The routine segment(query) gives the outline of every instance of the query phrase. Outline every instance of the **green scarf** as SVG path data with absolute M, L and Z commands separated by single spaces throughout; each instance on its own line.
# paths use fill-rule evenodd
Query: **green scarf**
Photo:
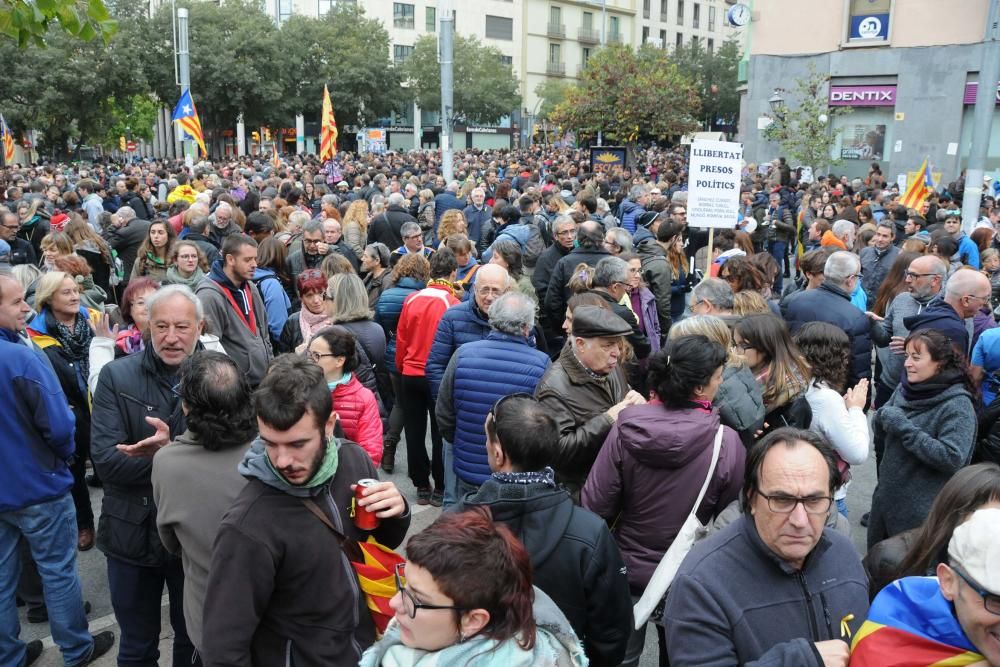
M 277 477 L 290 485 L 300 488 L 314 488 L 322 485 L 328 482 L 335 474 L 337 470 L 339 462 L 339 454 L 337 442 L 335 436 L 328 439 L 326 450 L 323 461 L 311 479 L 302 485 L 293 485 L 281 475 L 279 471 L 274 468 L 268 456 L 264 457 L 268 466 Z

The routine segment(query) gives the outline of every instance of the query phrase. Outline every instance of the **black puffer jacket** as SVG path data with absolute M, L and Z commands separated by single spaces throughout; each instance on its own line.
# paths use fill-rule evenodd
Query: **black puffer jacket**
M 632 627 L 632 605 L 622 557 L 604 521 L 594 513 L 574 505 L 567 491 L 541 483 L 527 484 L 502 483 L 491 477 L 477 491 L 463 499 L 464 506 L 487 506 L 495 520 L 506 525 L 524 545 L 530 557 L 536 585 L 548 594 L 565 615 L 583 644 L 592 666 L 617 665 L 621 662 Z
M 574 268 L 581 262 L 594 268 L 601 259 L 611 256 L 609 252 L 602 248 L 593 248 L 577 247 L 558 261 L 553 269 L 546 292 L 543 306 L 547 320 L 554 333 L 560 334 L 556 327 L 561 327 L 564 320 L 568 301 L 572 295 L 567 285 L 572 277 Z
M 177 380 L 176 373 L 162 363 L 151 346 L 147 345 L 143 352 L 121 358 L 111 362 L 102 369 L 93 398 L 91 441 L 92 460 L 104 485 L 104 496 L 97 534 L 97 545 L 106 555 L 140 566 L 154 567 L 163 565 L 169 557 L 160 540 L 156 525 L 156 515 L 151 480 L 153 457 L 129 457 L 117 450 L 116 444 L 134 444 L 153 435 L 156 430 L 145 421 L 147 417 L 159 418 L 168 425 L 172 437 L 185 432 L 186 420 L 181 410 L 180 399 L 171 391 Z

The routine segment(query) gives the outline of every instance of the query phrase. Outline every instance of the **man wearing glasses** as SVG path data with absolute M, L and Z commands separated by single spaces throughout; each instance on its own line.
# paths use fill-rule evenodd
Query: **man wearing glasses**
M 994 507 L 979 509 L 965 522 L 956 527 L 949 542 L 947 563 L 937 565 L 936 577 L 906 577 L 883 589 L 873 602 L 865 625 L 854 643 L 851 664 L 888 666 L 906 664 L 946 664 L 950 657 L 956 664 L 973 664 L 994 667 L 1000 665 L 1000 539 L 1000 509 Z
M 0 240 L 7 242 L 10 247 L 10 264 L 14 266 L 22 264 L 37 265 L 37 258 L 33 246 L 26 240 L 17 237 L 17 232 L 20 228 L 20 222 L 17 214 L 3 209 L 0 213 Z
M 919 314 L 907 318 L 903 321 L 910 333 L 924 329 L 936 329 L 949 338 L 960 353 L 968 359 L 973 341 L 973 318 L 983 307 L 989 307 L 992 290 L 989 279 L 977 270 L 959 269 L 947 281 L 943 298 L 935 299 Z
M 390 255 L 390 267 L 394 267 L 404 255 L 416 253 L 422 253 L 428 260 L 434 250 L 424 246 L 422 232 L 418 223 L 414 222 L 404 222 L 400 228 L 403 244 L 398 248 L 392 251 Z
M 859 557 L 849 538 L 824 526 L 833 506 L 833 492 L 841 484 L 835 451 L 822 435 L 788 427 L 772 432 L 748 452 L 741 502 L 745 514 L 732 524 L 694 546 L 681 565 L 671 587 L 664 616 L 671 665 L 776 664 L 827 667 L 848 665 L 850 635 L 858 630 L 868 610 L 867 579 Z

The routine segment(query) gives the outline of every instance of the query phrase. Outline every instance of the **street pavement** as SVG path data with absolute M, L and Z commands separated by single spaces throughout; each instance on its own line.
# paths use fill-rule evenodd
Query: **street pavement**
M 110 603 L 105 558 L 96 547 L 90 551 L 79 554 L 78 567 L 85 599 L 91 602 L 92 610 L 88 617 L 91 631 L 96 632 L 109 629 L 116 633 L 116 645 L 110 652 L 93 664 L 97 667 L 113 667 L 116 663 L 119 629 Z M 860 516 L 869 510 L 871 496 L 875 486 L 875 465 L 873 454 L 864 465 L 852 468 L 853 476 L 848 496 L 853 541 L 860 554 L 865 552 L 865 529 L 859 525 Z M 402 442 L 396 458 L 395 472 L 389 476 L 380 470 L 381 478 L 394 481 L 411 503 L 412 518 L 408 536 L 421 531 L 439 517 L 440 509 L 429 506 L 415 505 L 415 489 L 406 475 L 406 454 Z M 63 663 L 57 647 L 53 644 L 48 624 L 28 624 L 25 616 L 26 610 L 20 607 L 21 636 L 23 640 L 42 639 L 46 648 L 42 656 L 35 664 L 41 667 L 60 667 Z M 163 602 L 160 653 L 160 665 L 167 666 L 172 664 L 171 642 L 173 634 L 169 624 L 167 600 L 164 594 Z M 639 667 L 655 667 L 658 648 L 655 633 L 651 628 L 647 630 L 646 650 Z M 95 514 L 99 516 L 103 493 L 98 489 L 91 489 L 91 496 Z

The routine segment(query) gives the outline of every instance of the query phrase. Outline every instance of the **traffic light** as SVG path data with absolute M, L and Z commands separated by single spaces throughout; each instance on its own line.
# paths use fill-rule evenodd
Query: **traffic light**
M 260 136 L 259 132 L 255 131 L 251 131 L 251 137 L 253 141 L 259 143 L 260 141 Z
M 126 149 L 126 139 L 124 135 L 121 135 L 119 139 L 119 147 L 121 151 L 125 151 Z

